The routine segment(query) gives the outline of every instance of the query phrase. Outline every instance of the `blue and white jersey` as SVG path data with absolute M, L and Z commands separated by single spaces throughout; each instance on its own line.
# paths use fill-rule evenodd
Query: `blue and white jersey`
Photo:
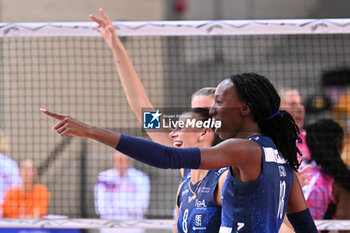
M 183 170 L 183 177 L 182 181 L 184 181 L 190 176 L 191 170 L 191 169 L 186 168 L 184 169 Z
M 220 229 L 220 233 L 277 233 L 283 221 L 293 180 L 293 169 L 287 164 L 285 160 L 278 152 L 271 138 L 264 136 L 254 136 L 249 139 L 256 142 L 261 146 L 262 152 L 262 170 L 258 179 L 254 181 L 244 183 L 237 180 L 230 171 L 225 181 L 222 193 L 222 224 Z
M 201 183 L 199 182 L 193 186 L 191 183 L 191 179 L 190 175 L 185 177 L 188 178 L 182 183 L 177 200 L 177 203 L 179 207 L 179 212 L 177 224 L 177 233 L 212 233 L 219 232 L 221 221 L 221 207 L 216 203 L 214 195 L 220 177 L 227 168 L 221 168 L 223 169 L 210 170 Z M 189 188 L 189 184 L 192 191 L 196 190 L 197 186 L 200 185 L 197 191 L 195 199 Z

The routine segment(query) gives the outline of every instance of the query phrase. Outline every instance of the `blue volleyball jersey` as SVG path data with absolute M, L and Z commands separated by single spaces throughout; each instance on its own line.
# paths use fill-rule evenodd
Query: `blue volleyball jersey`
M 221 207 L 215 201 L 214 194 L 215 190 L 218 185 L 219 178 L 227 168 L 221 168 L 223 169 L 210 170 L 203 180 L 198 189 L 196 194 L 196 198 L 193 198 L 193 194 L 189 189 L 189 184 L 192 191 L 196 190 L 198 183 L 194 185 L 191 184 L 191 179 L 190 174 L 186 177 L 185 181 L 182 183 L 177 200 L 177 203 L 179 207 L 179 211 L 177 225 L 177 229 L 178 233 L 212 233 L 219 232 L 221 221 Z
M 230 171 L 225 181 L 222 193 L 222 224 L 220 229 L 220 233 L 277 233 L 282 223 L 285 213 L 293 180 L 293 169 L 287 164 L 285 160 L 278 152 L 271 138 L 263 136 L 254 136 L 249 139 L 256 142 L 261 146 L 262 152 L 262 170 L 258 179 L 254 181 L 244 183 L 237 180 Z
M 184 170 L 183 168 L 183 177 L 182 181 L 185 181 L 188 177 L 189 175 L 190 177 L 191 169 L 189 169 L 185 168 Z

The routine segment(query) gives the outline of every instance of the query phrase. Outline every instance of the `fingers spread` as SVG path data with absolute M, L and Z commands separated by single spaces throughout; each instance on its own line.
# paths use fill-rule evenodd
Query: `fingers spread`
M 95 30 L 102 35 L 102 31 L 97 27 L 94 27 Z
M 111 22 L 109 18 L 102 9 L 101 7 L 100 9 L 100 13 L 104 19 L 107 24 L 107 25 L 111 24 Z
M 92 15 L 90 15 L 90 18 L 97 23 L 102 27 L 105 27 L 106 25 L 106 23 L 101 19 Z

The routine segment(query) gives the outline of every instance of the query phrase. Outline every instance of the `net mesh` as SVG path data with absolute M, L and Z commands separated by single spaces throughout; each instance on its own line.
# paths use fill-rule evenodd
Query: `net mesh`
M 1 28 L 1 94 L 0 122 L 3 141 L 3 153 L 18 162 L 24 159 L 32 159 L 38 170 L 38 183 L 45 185 L 50 192 L 50 200 L 46 214 L 65 216 L 72 218 L 98 218 L 100 213 L 95 205 L 95 188 L 100 173 L 113 167 L 113 151 L 93 141 L 59 137 L 49 128 L 56 122 L 43 116 L 39 111 L 41 107 L 71 115 L 85 122 L 135 136 L 146 137 L 127 102 L 116 71 L 112 54 L 103 40 L 93 30 L 91 24 L 85 23 L 63 24 L 4 24 Z M 325 85 L 325 71 L 343 71 L 347 74 L 350 61 L 350 26 L 349 20 L 329 21 L 259 21 L 185 22 L 124 23 L 116 25 L 119 34 L 154 106 L 180 107 L 190 107 L 191 94 L 202 87 L 215 86 L 232 73 L 255 72 L 267 76 L 277 87 L 299 89 L 307 108 L 305 125 L 324 117 L 334 117 L 343 125 L 347 133 L 347 111 L 336 112 L 330 107 L 337 104 L 342 97 L 347 94 L 350 75 L 344 76 L 341 84 Z M 181 179 L 178 171 L 157 169 L 135 162 L 134 167 L 150 179 L 150 198 L 144 214 L 147 219 L 173 219 L 177 187 Z M 132 206 L 137 210 L 148 201 L 141 198 Z M 319 95 L 330 104 L 315 104 Z M 346 149 L 342 158 L 349 164 L 350 156 Z M 131 196 L 123 196 L 120 202 L 128 202 Z M 109 183 L 111 189 L 119 189 Z

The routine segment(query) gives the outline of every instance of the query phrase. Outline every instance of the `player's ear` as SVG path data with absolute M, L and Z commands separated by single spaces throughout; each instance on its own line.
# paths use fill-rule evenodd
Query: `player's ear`
M 202 142 L 208 138 L 213 131 L 212 129 L 208 128 L 204 128 L 199 138 L 199 141 Z
M 244 117 L 245 116 L 251 113 L 251 111 L 248 105 L 244 103 L 243 103 L 241 107 L 241 113 Z

